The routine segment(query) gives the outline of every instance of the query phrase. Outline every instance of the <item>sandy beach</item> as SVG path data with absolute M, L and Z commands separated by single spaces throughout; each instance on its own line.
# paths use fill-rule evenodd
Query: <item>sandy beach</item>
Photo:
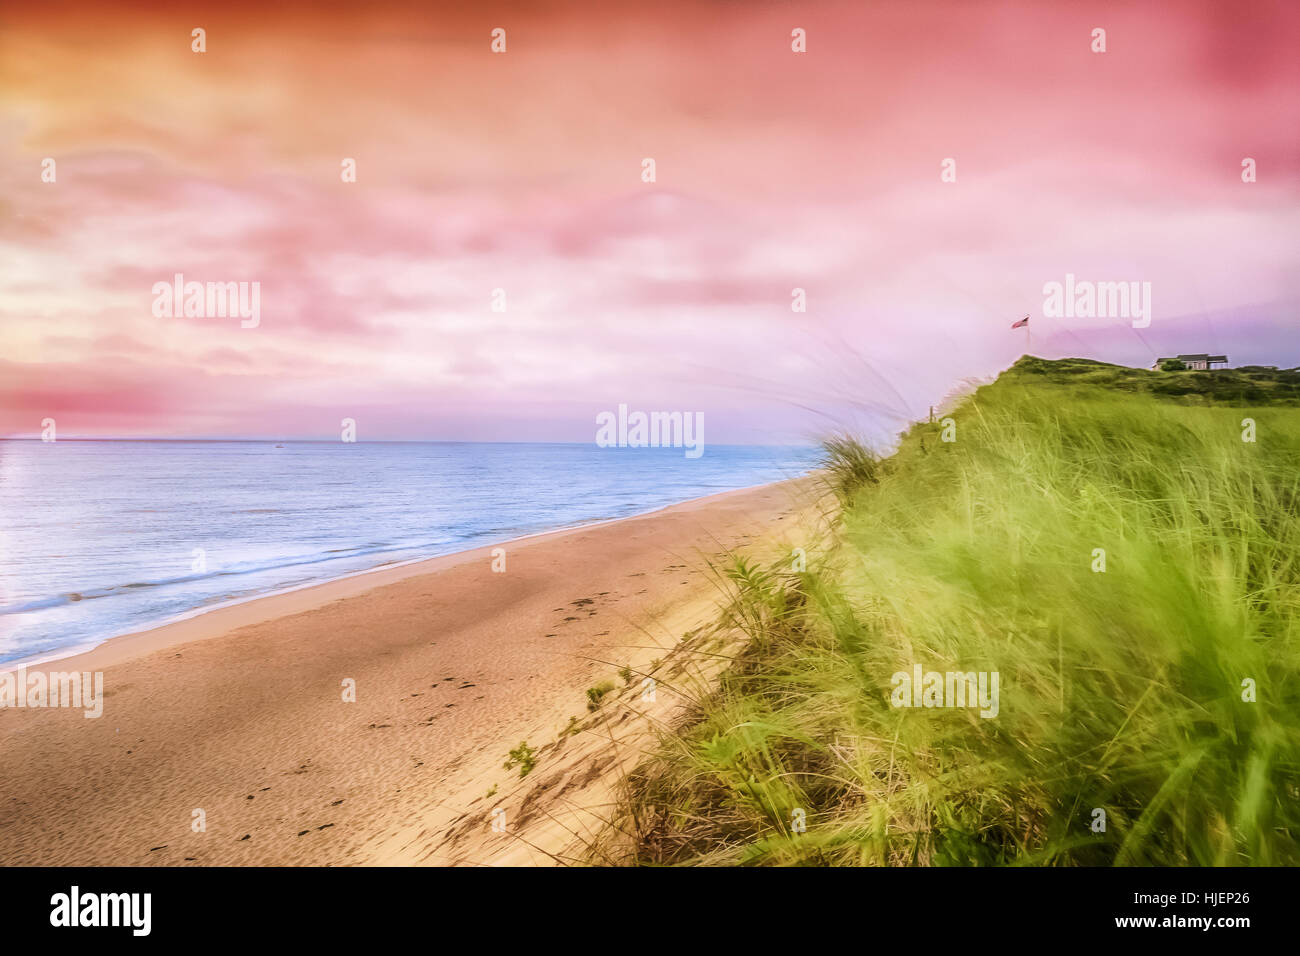
M 811 493 L 808 478 L 689 501 L 643 516 L 526 538 L 505 545 L 505 571 L 493 571 L 492 547 L 392 568 L 239 604 L 104 644 L 86 653 L 28 670 L 104 672 L 104 714 L 95 720 L 74 709 L 0 709 L 0 863 L 49 865 L 458 864 L 555 863 L 584 827 L 597 826 L 603 794 L 653 726 L 681 702 L 666 681 L 648 701 L 641 682 L 691 630 L 712 620 L 722 593 L 706 571 L 709 559 L 725 550 L 778 541 L 797 526 Z M 501 766 L 509 750 L 525 739 L 539 751 L 536 769 L 525 779 Z M 605 679 L 618 685 L 599 709 L 589 714 L 585 689 Z M 346 681 L 355 681 L 355 702 L 344 701 Z

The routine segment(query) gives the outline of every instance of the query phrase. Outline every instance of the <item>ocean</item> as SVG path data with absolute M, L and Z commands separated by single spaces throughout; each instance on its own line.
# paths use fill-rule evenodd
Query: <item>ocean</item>
M 687 459 L 680 448 L 600 448 L 590 444 L 490 443 L 387 443 L 216 441 L 9 441 L 0 441 L 0 664 L 55 658 L 210 607 L 387 565 L 457 552 L 529 534 L 652 511 L 674 502 L 794 477 L 814 467 L 818 450 L 808 447 L 708 446 L 702 458 Z

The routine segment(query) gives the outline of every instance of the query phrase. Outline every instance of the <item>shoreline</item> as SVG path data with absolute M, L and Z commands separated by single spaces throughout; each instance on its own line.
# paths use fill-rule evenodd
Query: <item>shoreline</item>
M 557 819 L 593 826 L 620 770 L 701 686 L 690 638 L 714 623 L 726 599 L 717 562 L 760 547 L 778 559 L 807 542 L 817 479 L 807 476 L 677 503 L 650 513 L 539 534 L 508 544 L 505 573 L 492 571 L 490 545 L 257 599 L 107 642 L 42 669 L 103 671 L 102 717 L 90 719 L 73 706 L 0 709 L 0 864 L 77 865 L 442 865 L 500 861 L 549 862 L 536 845 L 568 839 L 565 827 L 542 834 Z M 525 779 L 502 763 L 524 740 L 537 750 L 537 768 Z M 496 807 L 510 814 L 511 830 L 494 834 L 488 817 Z M 658 681 L 657 704 L 643 701 L 641 680 Z M 201 810 L 205 829 L 191 827 Z
M 346 594 L 323 598 L 322 602 L 362 593 L 376 587 L 474 558 L 490 555 L 492 549 L 544 538 L 571 534 L 586 530 L 655 515 L 672 509 L 807 479 L 817 470 L 813 469 L 800 475 L 674 502 L 644 511 L 612 518 L 604 518 L 506 538 L 442 554 L 410 559 L 349 572 L 316 581 L 258 592 L 182 612 L 132 630 L 110 635 L 90 645 L 79 645 L 58 651 L 0 663 L 0 673 L 50 666 L 92 657 L 120 642 L 140 642 L 140 649 L 126 655 L 106 653 L 103 660 L 96 660 L 100 667 L 106 667 L 158 649 L 187 643 L 202 636 L 183 636 L 176 640 L 165 640 L 155 645 L 146 639 L 158 632 L 181 628 L 185 624 L 240 609 L 262 601 L 269 601 L 323 588 L 333 588 L 371 575 L 386 576 L 384 580 L 355 591 L 349 588 Z M 286 602 L 286 609 L 233 623 L 232 627 L 265 622 L 306 608 Z

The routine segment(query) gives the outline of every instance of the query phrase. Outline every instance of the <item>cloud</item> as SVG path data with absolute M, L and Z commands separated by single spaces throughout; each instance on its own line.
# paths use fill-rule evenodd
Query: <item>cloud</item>
M 597 16 L 564 2 L 522 8 L 510 16 L 508 55 L 487 51 L 488 22 L 463 9 L 389 3 L 342 8 L 133 4 L 114 18 L 73 2 L 56 22 L 43 4 L 16 11 L 0 79 L 0 252 L 12 266 L 0 280 L 1 433 L 32 433 L 49 409 L 81 421 L 86 434 L 328 434 L 343 407 L 369 415 L 368 434 L 473 437 L 589 438 L 589 410 L 633 400 L 719 415 L 718 441 L 800 432 L 858 405 L 885 420 L 921 411 L 955 380 L 1004 367 L 1024 344 L 1006 324 L 1041 305 L 1043 283 L 1064 276 L 1152 281 L 1157 321 L 1213 312 L 1238 351 L 1300 363 L 1295 335 L 1299 76 L 1285 39 L 1300 15 L 1290 4 L 1258 4 L 1255 17 L 1225 17 L 1199 2 L 1154 11 L 1119 3 L 1078 8 L 1016 3 L 810 4 L 799 9 L 810 53 L 789 53 L 790 10 L 782 5 L 609 7 Z M 263 319 L 256 330 L 227 319 L 154 318 L 151 287 L 179 272 L 192 281 L 258 281 Z M 1051 330 L 1040 320 L 1042 346 L 1095 348 L 1098 356 L 1135 354 L 1082 322 Z M 189 52 L 189 23 L 208 23 L 209 54 Z M 1094 21 L 1107 23 L 1110 50 L 1099 57 L 1087 48 Z M 1240 182 L 1241 157 L 1259 161 L 1259 182 Z M 44 156 L 58 160 L 58 183 L 39 181 Z M 340 182 L 342 158 L 357 159 L 359 182 Z M 656 158 L 658 182 L 640 182 L 641 159 Z M 956 158 L 957 182 L 939 181 L 943 158 Z M 808 312 L 790 311 L 794 287 L 806 290 Z M 1257 322 L 1260 301 L 1285 318 Z M 492 311 L 493 290 L 505 290 L 507 311 Z

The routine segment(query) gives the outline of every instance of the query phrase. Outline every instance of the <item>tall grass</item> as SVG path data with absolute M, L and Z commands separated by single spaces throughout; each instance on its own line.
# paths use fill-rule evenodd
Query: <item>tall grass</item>
M 820 463 L 830 489 L 843 507 L 851 507 L 860 492 L 878 482 L 882 467 L 881 460 L 874 452 L 849 436 L 836 436 L 823 441 L 823 452 Z
M 845 485 L 838 525 L 804 571 L 738 564 L 728 624 L 740 637 L 736 660 L 686 726 L 664 736 L 659 751 L 629 778 L 622 822 L 627 862 L 808 864 L 1261 865 L 1300 864 L 1300 409 L 1177 404 L 1155 393 L 1040 380 L 1020 366 L 955 409 L 956 442 L 942 442 L 939 425 L 916 424 L 884 464 L 841 441 L 827 450 Z M 892 707 L 891 676 L 917 663 L 928 671 L 999 672 L 1000 712 L 989 719 L 968 708 Z M 1246 416 L 1256 422 L 1257 442 L 1241 440 Z

